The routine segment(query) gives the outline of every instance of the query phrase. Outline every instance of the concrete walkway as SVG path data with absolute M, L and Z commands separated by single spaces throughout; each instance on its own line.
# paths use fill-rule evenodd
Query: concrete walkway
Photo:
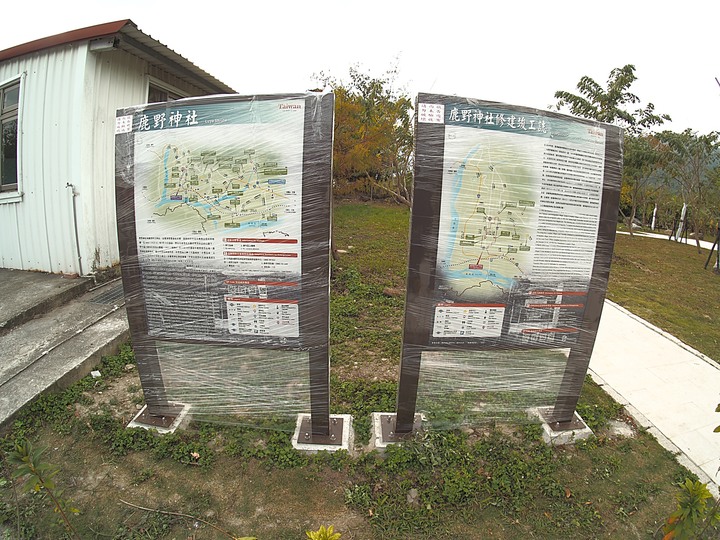
M 718 492 L 718 468 L 720 464 L 720 433 L 713 433 L 714 428 L 720 424 L 720 413 L 715 413 L 715 409 L 720 402 L 720 365 L 672 336 L 610 301 L 606 300 L 590 365 L 590 374 L 614 399 L 624 405 L 637 422 L 655 436 L 666 449 L 678 455 L 678 460 Z
M 667 234 L 652 233 L 646 232 L 637 232 L 632 233 L 637 236 L 641 236 L 660 239 L 669 240 Z M 714 238 L 709 241 L 704 240 L 700 240 L 700 247 L 709 250 L 713 248 Z M 696 242 L 693 238 L 687 239 L 687 240 L 683 238 L 681 243 L 689 245 L 696 246 Z M 625 231 L 617 231 L 618 234 L 629 235 L 629 232 Z
M 9 424 L 20 409 L 46 392 L 64 388 L 86 375 L 100 360 L 102 356 L 116 353 L 119 345 L 130 339 L 121 282 L 116 281 L 97 286 L 88 278 L 67 279 L 57 275 L 4 269 L 0 269 L 0 349 L 3 353 L 3 359 L 0 363 L 0 428 Z

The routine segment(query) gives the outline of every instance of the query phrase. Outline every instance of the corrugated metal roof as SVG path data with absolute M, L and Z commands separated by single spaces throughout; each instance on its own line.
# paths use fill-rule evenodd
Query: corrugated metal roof
M 112 35 L 118 32 L 128 23 L 132 24 L 132 21 L 127 19 L 79 29 L 43 38 L 36 40 L 0 51 L 0 62 L 20 56 L 60 45 Z
M 211 94 L 216 93 L 236 93 L 233 89 L 212 76 L 176 52 L 139 30 L 137 26 L 130 19 L 126 19 L 79 29 L 43 38 L 0 51 L 0 62 L 46 49 L 75 42 L 113 36 L 117 39 L 118 48 L 143 59 L 152 65 L 158 66 L 179 78 Z

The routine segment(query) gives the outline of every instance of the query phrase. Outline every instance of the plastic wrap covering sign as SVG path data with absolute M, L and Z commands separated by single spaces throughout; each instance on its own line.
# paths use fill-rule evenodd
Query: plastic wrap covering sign
M 564 422 L 572 418 L 593 346 L 606 289 L 614 240 L 621 172 L 621 130 L 613 126 L 547 112 L 498 103 L 420 93 L 417 108 L 415 181 L 402 366 L 398 405 L 398 432 L 409 430 L 416 407 L 438 423 L 459 424 L 535 406 L 550 405 L 554 420 Z
M 310 93 L 272 96 L 219 96 L 145 105 L 118 111 L 116 135 L 116 186 L 121 263 L 132 338 L 148 406 L 160 410 L 172 401 L 191 405 L 194 416 L 250 416 L 274 414 L 292 415 L 312 408 L 313 418 L 328 414 L 328 330 L 331 156 L 334 95 Z

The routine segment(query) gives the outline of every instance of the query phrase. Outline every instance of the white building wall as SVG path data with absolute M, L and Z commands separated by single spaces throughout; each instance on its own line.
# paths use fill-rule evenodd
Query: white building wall
M 22 75 L 20 110 L 19 159 L 21 199 L 0 192 L 0 267 L 61 273 L 88 274 L 119 263 L 114 186 L 114 130 L 116 109 L 146 103 L 150 69 L 145 61 L 121 50 L 91 52 L 87 42 L 58 46 L 0 63 L 0 83 Z M 154 68 L 154 76 L 190 95 L 198 95 L 198 88 L 186 87 L 161 70 Z
M 20 111 L 19 158 L 21 200 L 7 201 L 0 198 L 0 267 L 61 273 L 86 274 L 119 263 L 115 217 L 114 172 L 114 117 L 117 108 L 146 102 L 147 95 L 147 67 L 144 61 L 119 50 L 99 53 L 90 52 L 86 43 L 63 46 L 11 60 L 0 65 L 0 82 L 22 75 Z
M 72 177 L 73 156 L 79 155 L 79 144 L 75 129 L 75 122 L 79 109 L 78 97 L 83 93 L 77 82 L 82 80 L 78 73 L 84 64 L 83 58 L 87 53 L 87 44 L 72 44 L 28 55 L 2 63 L 0 67 L 0 82 L 19 75 L 23 75 L 19 113 L 19 165 L 21 200 L 7 199 L 6 194 L 0 194 L 0 267 L 57 272 L 78 272 L 71 195 L 66 185 Z
M 85 80 L 85 102 L 89 104 L 84 111 L 83 125 L 80 130 L 82 149 L 76 202 L 78 209 L 78 220 L 83 269 L 87 273 L 119 264 L 119 254 L 117 238 L 114 179 L 115 172 L 114 161 L 115 149 L 114 136 L 116 110 L 123 107 L 145 103 L 147 99 L 147 66 L 144 61 L 122 51 L 116 50 L 100 53 L 89 52 Z

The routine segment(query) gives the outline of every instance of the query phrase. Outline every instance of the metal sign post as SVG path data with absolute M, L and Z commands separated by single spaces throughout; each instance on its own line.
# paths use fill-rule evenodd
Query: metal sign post
M 717 259 L 715 264 L 714 269 L 717 273 L 720 269 L 720 220 L 717 226 L 717 231 L 716 238 L 712 246 L 706 262 L 703 269 L 707 269 L 708 266 L 716 249 L 717 249 Z

